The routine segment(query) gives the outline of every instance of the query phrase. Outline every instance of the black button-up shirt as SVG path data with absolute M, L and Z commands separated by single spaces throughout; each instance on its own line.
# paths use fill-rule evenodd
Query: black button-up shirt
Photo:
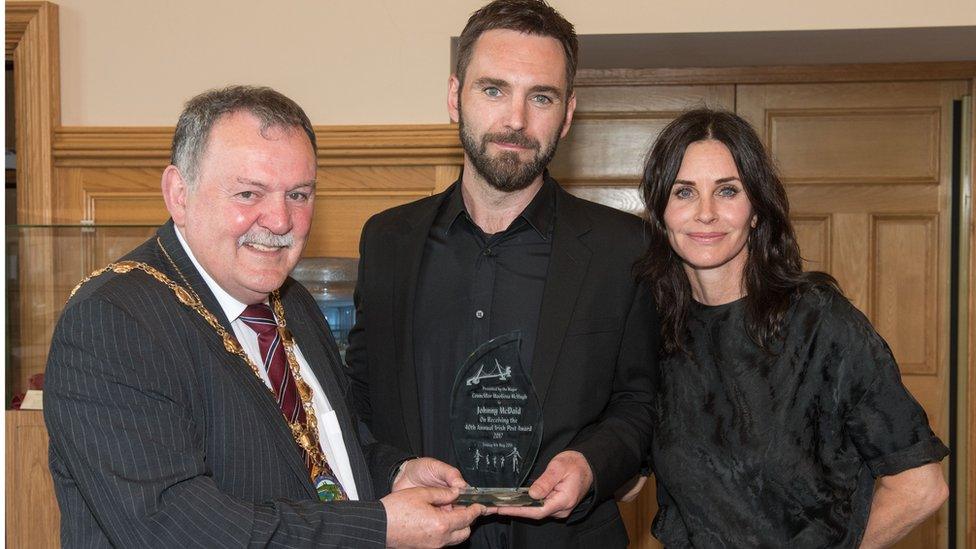
M 530 372 L 542 299 L 549 263 L 556 199 L 555 182 L 547 176 L 540 190 L 523 212 L 502 232 L 487 235 L 475 224 L 465 209 L 459 181 L 445 198 L 428 235 L 421 266 L 414 311 L 414 356 L 416 365 L 424 454 L 456 465 L 450 433 L 450 410 L 453 386 L 457 372 L 470 353 L 489 339 L 518 330 L 522 337 L 520 357 L 526 372 Z

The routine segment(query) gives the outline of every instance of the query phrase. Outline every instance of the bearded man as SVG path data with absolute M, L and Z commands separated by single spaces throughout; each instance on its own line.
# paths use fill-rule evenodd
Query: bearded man
M 379 440 L 416 455 L 428 455 L 458 466 L 450 422 L 453 388 L 459 367 L 476 348 L 500 335 L 520 333 L 519 355 L 542 408 L 542 442 L 526 484 L 532 497 L 546 500 L 541 508 L 499 508 L 499 516 L 486 517 L 474 527 L 470 542 L 472 547 L 626 546 L 627 535 L 613 499 L 613 493 L 638 472 L 649 445 L 657 321 L 651 297 L 635 283 L 631 267 L 644 248 L 642 221 L 637 217 L 571 196 L 546 171 L 560 139 L 568 133 L 576 104 L 573 87 L 578 47 L 574 27 L 546 3 L 536 0 L 498 0 L 473 13 L 459 39 L 456 70 L 449 80 L 448 108 L 452 120 L 458 123 L 464 154 L 462 177 L 443 193 L 383 212 L 370 219 L 363 229 L 356 296 L 357 322 L 350 335 L 347 363 L 354 406 Z

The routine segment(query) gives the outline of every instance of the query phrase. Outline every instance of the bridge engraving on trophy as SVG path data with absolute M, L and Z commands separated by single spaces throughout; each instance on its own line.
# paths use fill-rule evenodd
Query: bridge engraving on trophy
M 511 367 L 503 367 L 496 358 L 495 365 L 489 372 L 484 372 L 484 366 L 480 365 L 477 373 L 466 380 L 466 385 L 479 384 L 482 379 L 498 379 L 502 381 L 507 380 L 511 375 Z

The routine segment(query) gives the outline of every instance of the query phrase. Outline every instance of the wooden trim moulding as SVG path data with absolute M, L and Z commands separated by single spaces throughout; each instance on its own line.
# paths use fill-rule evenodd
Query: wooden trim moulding
M 57 5 L 47 2 L 22 2 L 10 1 L 5 4 L 6 59 L 13 61 L 15 88 L 17 171 L 17 218 L 19 223 L 51 223 L 53 209 L 53 187 L 52 136 L 54 130 L 60 123 L 59 25 Z
M 748 84 L 831 82 L 910 81 L 927 80 L 969 80 L 976 76 L 976 60 L 952 62 L 810 65 L 739 67 L 631 69 L 583 69 L 578 72 L 575 83 L 576 87 L 603 86 L 616 86 Z
M 462 155 L 457 126 L 452 124 L 427 125 L 325 126 L 314 127 L 318 144 L 318 165 L 323 166 L 398 165 L 461 165 Z M 54 164 L 58 167 L 129 167 L 166 166 L 169 160 L 174 127 L 61 127 L 56 129 L 53 144 Z
M 6 5 L 5 14 L 5 58 L 12 61 L 15 50 L 19 44 L 29 24 L 36 15 L 39 7 L 37 2 L 10 2 Z

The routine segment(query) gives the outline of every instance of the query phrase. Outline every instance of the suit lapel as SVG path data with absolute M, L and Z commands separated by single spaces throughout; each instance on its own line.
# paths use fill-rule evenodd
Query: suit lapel
M 302 480 L 309 496 L 317 499 L 317 495 L 311 482 L 303 458 L 274 398 L 261 379 L 257 377 L 249 365 L 239 357 L 228 352 L 214 329 L 198 314 L 191 312 L 190 316 L 215 357 L 228 374 L 239 386 L 242 393 L 248 396 L 260 413 L 268 430 L 274 438 L 271 442 L 278 450 L 283 462 Z M 172 220 L 157 231 L 158 243 L 164 248 L 160 252 L 163 269 L 175 283 L 182 285 L 188 283 L 191 289 L 197 293 L 205 307 L 216 316 L 220 323 L 229 334 L 234 334 L 230 323 L 216 299 L 177 239 Z
M 372 484 L 365 458 L 362 452 L 357 428 L 347 407 L 337 376 L 341 362 L 334 346 L 325 342 L 331 341 L 331 335 L 327 332 L 328 328 L 324 323 L 319 324 L 301 316 L 296 316 L 301 306 L 287 299 L 287 292 L 283 292 L 283 305 L 285 306 L 287 325 L 292 332 L 296 342 L 335 413 L 338 421 L 360 499 L 371 499 L 373 492 Z M 320 425 L 324 418 L 318 418 Z
M 393 318 L 397 324 L 394 330 L 398 382 L 405 430 L 412 452 L 419 455 L 422 451 L 422 438 L 419 407 L 416 368 L 414 358 L 413 329 L 416 290 L 427 237 L 442 200 L 432 200 L 427 202 L 427 209 L 411 223 L 405 219 L 401 219 L 397 242 L 394 247 L 396 251 L 394 275 Z M 455 187 L 453 186 L 440 195 L 441 199 Z
M 590 219 L 576 208 L 575 198 L 557 186 L 555 225 L 547 279 L 543 295 L 536 346 L 533 352 L 531 376 L 540 404 L 544 405 L 548 389 L 584 278 L 586 274 L 592 252 L 579 238 L 590 230 Z

